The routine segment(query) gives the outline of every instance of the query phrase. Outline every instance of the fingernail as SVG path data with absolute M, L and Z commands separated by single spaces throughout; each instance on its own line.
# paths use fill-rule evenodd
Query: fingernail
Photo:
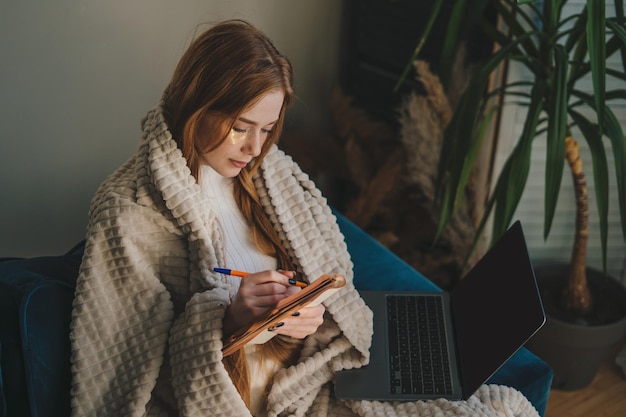
M 301 314 L 299 313 L 301 312 L 297 311 L 293 313 L 292 316 L 298 316 Z
M 273 331 L 277 328 L 282 327 L 284 324 L 284 322 L 280 322 L 275 325 L 269 328 L 268 327 L 268 331 Z

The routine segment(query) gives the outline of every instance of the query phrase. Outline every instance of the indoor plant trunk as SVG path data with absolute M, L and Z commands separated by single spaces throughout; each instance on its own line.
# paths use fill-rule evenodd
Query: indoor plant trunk
M 571 390 L 583 388 L 591 382 L 601 364 L 618 341 L 622 340 L 626 327 L 626 289 L 614 279 L 599 271 L 586 267 L 586 250 L 588 235 L 588 208 L 586 183 L 577 143 L 569 136 L 566 140 L 566 157 L 572 172 L 576 196 L 576 233 L 570 265 L 537 266 L 535 270 L 547 317 L 546 325 L 526 344 L 528 348 L 551 365 L 554 370 L 553 388 Z
M 594 302 L 588 285 L 586 271 L 586 251 L 589 233 L 587 187 L 578 145 L 571 137 L 567 137 L 565 152 L 567 162 L 571 169 L 574 185 L 576 203 L 575 236 L 567 284 L 563 292 L 562 300 L 563 308 L 576 314 L 587 315 L 591 310 Z

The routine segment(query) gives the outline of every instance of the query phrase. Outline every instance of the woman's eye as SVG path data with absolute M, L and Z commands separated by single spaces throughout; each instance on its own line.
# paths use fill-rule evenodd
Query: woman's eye
M 273 133 L 273 129 L 262 129 L 263 133 L 268 134 L 266 135 L 271 135 Z
M 247 133 L 248 129 L 244 128 L 233 127 L 232 129 L 234 132 L 241 133 Z

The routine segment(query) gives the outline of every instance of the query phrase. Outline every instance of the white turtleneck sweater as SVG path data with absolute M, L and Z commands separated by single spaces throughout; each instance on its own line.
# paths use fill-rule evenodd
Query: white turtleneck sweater
M 235 202 L 233 190 L 233 178 L 227 178 L 220 175 L 207 164 L 200 167 L 199 177 L 199 183 L 203 191 L 209 199 L 212 208 L 219 219 L 224 233 L 227 265 L 222 266 L 226 268 L 254 272 L 276 269 L 277 263 L 275 258 L 261 253 L 252 240 L 252 235 L 246 220 Z M 239 286 L 240 278 L 231 276 L 234 291 L 231 296 L 235 295 Z
M 275 258 L 261 253 L 252 240 L 252 235 L 249 227 L 234 199 L 233 186 L 234 179 L 223 177 L 208 165 L 204 165 L 200 167 L 199 178 L 199 184 L 211 203 L 212 208 L 219 220 L 225 236 L 225 247 L 227 264 L 222 267 L 252 272 L 276 269 L 277 263 Z M 261 361 L 255 345 L 247 345 L 245 349 L 250 371 L 250 385 L 251 411 L 254 416 L 261 417 L 266 415 L 265 404 L 266 389 L 271 380 L 272 375 L 277 371 L 278 366 L 274 361 L 268 360 Z M 230 297 L 234 297 L 239 287 L 241 278 L 231 276 Z

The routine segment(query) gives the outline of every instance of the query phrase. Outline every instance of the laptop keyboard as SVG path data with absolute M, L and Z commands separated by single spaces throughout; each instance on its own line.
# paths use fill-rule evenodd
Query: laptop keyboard
M 437 296 L 417 295 L 389 295 L 387 299 L 389 318 L 390 373 L 391 393 L 444 395 L 452 393 L 452 387 L 446 337 L 444 326 L 442 298 Z

